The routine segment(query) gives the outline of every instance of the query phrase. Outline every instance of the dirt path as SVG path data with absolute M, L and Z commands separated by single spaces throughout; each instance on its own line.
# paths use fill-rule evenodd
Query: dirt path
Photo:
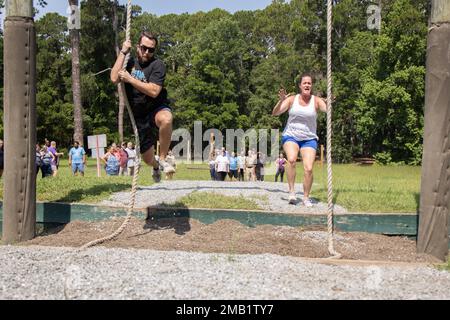
M 283 226 L 264 225 L 251 228 L 233 220 L 221 220 L 209 225 L 201 223 L 197 220 L 184 218 L 166 219 L 156 221 L 144 221 L 132 218 L 130 224 L 116 240 L 102 244 L 106 247 L 148 249 L 167 251 L 177 250 L 177 251 L 236 254 L 255 254 L 270 253 L 285 256 L 317 258 L 328 257 L 327 246 L 327 233 L 325 228 L 298 228 Z M 338 232 L 335 236 L 335 247 L 342 255 L 342 259 L 396 261 L 413 262 L 425 262 L 429 263 L 438 262 L 433 256 L 416 254 L 415 241 L 402 237 L 392 237 L 374 234 L 354 232 L 350 233 Z M 80 246 L 92 240 L 108 235 L 118 228 L 122 222 L 122 218 L 97 222 L 87 222 L 75 221 L 45 234 L 25 243 L 25 245 L 60 246 Z

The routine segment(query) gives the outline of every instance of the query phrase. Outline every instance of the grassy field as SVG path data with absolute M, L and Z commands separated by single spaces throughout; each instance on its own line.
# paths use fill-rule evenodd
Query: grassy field
M 348 165 L 333 165 L 333 181 L 334 203 L 345 207 L 349 210 L 355 212 L 416 212 L 419 204 L 420 180 L 420 167 L 400 166 L 359 166 L 350 164 Z M 96 162 L 90 159 L 86 171 L 85 177 L 72 177 L 66 160 L 62 161 L 58 177 L 42 179 L 39 175 L 37 181 L 37 197 L 39 201 L 95 203 L 108 198 L 112 192 L 125 191 L 131 189 L 131 177 L 107 177 L 102 169 L 102 178 L 97 178 Z M 208 165 L 180 164 L 174 178 L 180 180 L 210 180 Z M 326 166 L 317 165 L 314 169 L 314 184 L 311 196 L 326 203 L 327 197 L 327 187 Z M 149 167 L 144 166 L 140 172 L 139 185 L 148 185 L 153 184 Z M 186 205 L 203 207 L 202 197 L 198 195 L 192 195 L 183 200 Z M 227 197 L 217 194 L 214 195 L 216 204 L 225 205 L 229 208 L 235 200 L 231 201 Z M 302 165 L 298 162 L 296 182 L 301 183 L 303 176 Z M 255 204 L 242 201 L 237 201 L 239 208 L 252 209 Z M 264 181 L 274 181 L 274 175 L 267 174 Z M 0 197 L 3 197 L 3 178 L 1 183 Z M 265 172 L 270 173 L 269 167 Z
M 213 209 L 215 208 L 232 209 L 262 210 L 255 201 L 245 198 L 242 196 L 236 197 L 228 196 L 220 195 L 222 194 L 208 192 L 207 196 L 205 196 L 205 192 L 201 192 L 195 191 L 179 199 L 173 206 L 176 207 L 206 208 Z

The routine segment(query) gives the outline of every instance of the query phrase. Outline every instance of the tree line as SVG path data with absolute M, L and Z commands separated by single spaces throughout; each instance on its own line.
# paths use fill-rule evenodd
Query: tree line
M 326 95 L 326 0 L 275 0 L 263 10 L 241 11 L 232 14 L 220 9 L 192 14 L 171 14 L 158 17 L 150 12 L 143 12 L 139 6 L 133 6 L 132 40 L 135 45 L 141 30 L 150 30 L 159 36 L 158 56 L 165 62 L 167 69 L 166 85 L 174 112 L 174 128 L 187 128 L 193 131 L 194 121 L 201 120 L 204 128 L 262 129 L 283 128 L 288 116 L 272 117 L 271 111 L 277 100 L 278 89 L 282 86 L 289 92 L 296 92 L 298 75 L 308 70 L 315 78 L 315 93 L 322 96 Z M 421 164 L 424 108 L 426 40 L 429 14 L 428 0 L 334 0 L 332 42 L 333 94 L 336 98 L 333 107 L 333 161 L 338 162 L 350 162 L 354 157 L 371 156 L 381 163 L 403 163 L 417 165 Z M 81 26 L 79 42 L 79 58 L 82 117 L 82 136 L 106 133 L 110 141 L 132 140 L 131 124 L 124 110 L 124 102 L 117 89 L 109 80 L 109 73 L 124 37 L 127 10 L 115 0 L 83 0 L 81 4 Z M 70 146 L 74 138 L 74 106 L 72 73 L 73 51 L 66 17 L 53 13 L 48 13 L 36 21 L 37 39 L 37 84 L 38 140 L 56 139 L 60 146 Z M 369 30 L 367 8 L 373 3 L 381 8 L 381 30 Z M 319 117 L 318 132 L 321 143 L 326 144 L 326 119 L 323 114 Z M 0 97 L 3 101 L 3 59 L 1 55 Z M 0 135 L 3 136 L 3 123 L 0 123 Z M 3 49 L 3 37 L 0 36 L 0 48 Z

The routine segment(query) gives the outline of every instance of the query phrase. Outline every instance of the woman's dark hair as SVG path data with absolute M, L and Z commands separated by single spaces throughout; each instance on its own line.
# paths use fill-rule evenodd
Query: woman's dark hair
M 312 75 L 310 74 L 312 73 L 307 72 L 303 72 L 299 77 L 297 83 L 298 86 L 301 83 L 302 79 L 306 77 L 310 77 L 313 83 L 314 81 L 314 79 Z
M 141 41 L 143 37 L 149 38 L 150 40 L 154 40 L 156 47 L 158 44 L 158 40 L 156 36 L 152 33 L 148 31 L 142 31 L 140 35 L 138 43 L 141 44 Z

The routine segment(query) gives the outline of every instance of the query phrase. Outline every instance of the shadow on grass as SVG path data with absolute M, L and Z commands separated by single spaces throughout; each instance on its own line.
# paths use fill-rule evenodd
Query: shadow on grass
M 144 229 L 148 229 L 149 231 L 158 230 L 164 230 L 173 229 L 177 235 L 183 235 L 191 230 L 190 221 L 190 212 L 189 208 L 179 202 L 178 202 L 175 210 L 167 206 L 167 209 L 159 208 L 158 209 L 151 207 L 147 207 L 147 215 L 146 224 L 144 225 Z
M 130 183 L 111 183 L 109 184 L 103 184 L 90 187 L 86 189 L 82 188 L 75 189 L 70 191 L 67 195 L 61 198 L 57 199 L 51 202 L 63 202 L 67 203 L 78 202 L 84 199 L 88 196 L 94 196 L 106 192 L 110 194 L 130 189 Z

